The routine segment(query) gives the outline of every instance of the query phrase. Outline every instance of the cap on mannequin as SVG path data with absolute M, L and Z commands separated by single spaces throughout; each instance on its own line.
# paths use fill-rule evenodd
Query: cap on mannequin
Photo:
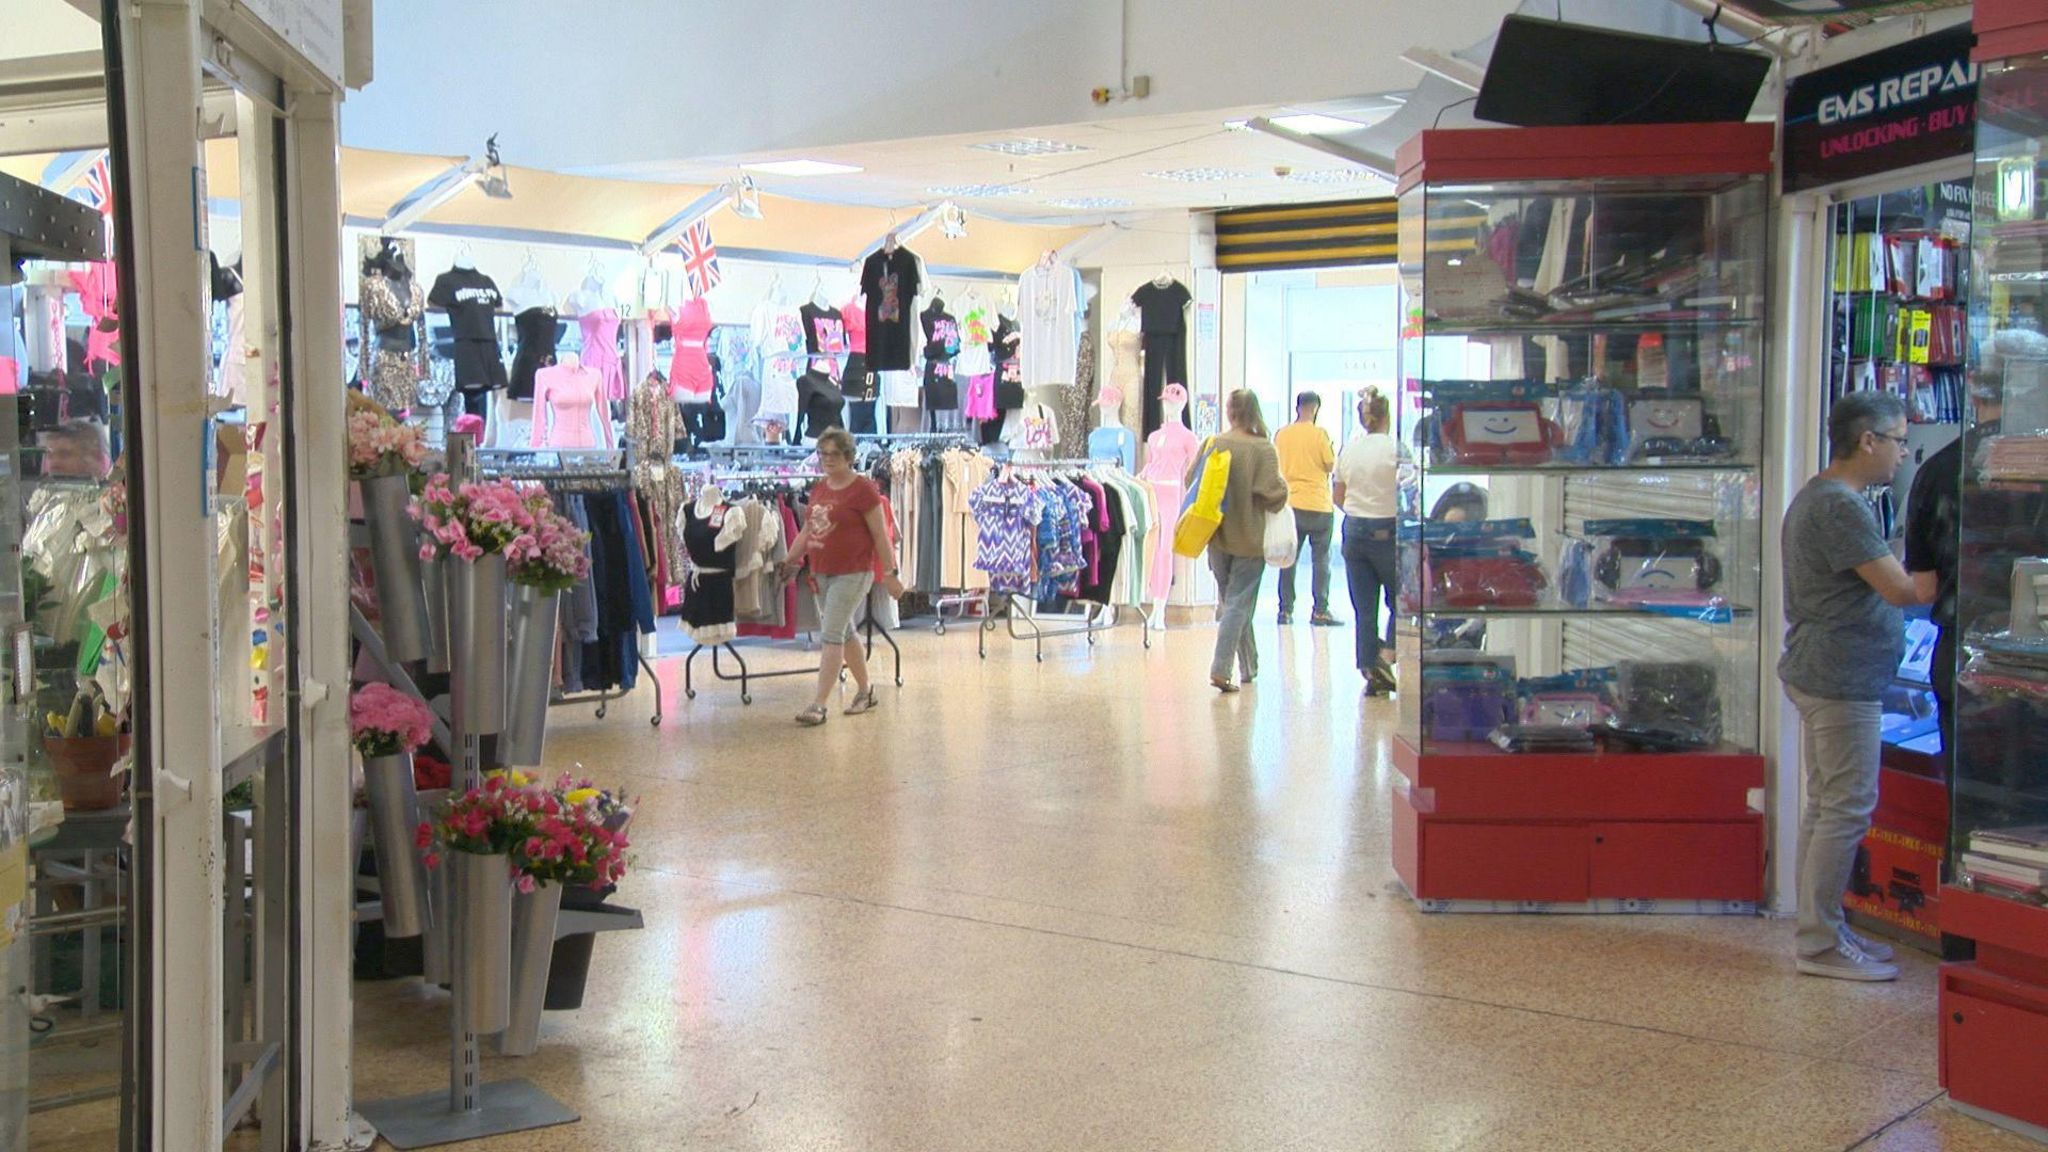
M 1186 407 L 1188 400 L 1188 394 L 1185 388 L 1179 384 L 1167 384 L 1162 391 L 1161 397 L 1163 406 L 1170 410 L 1180 410 Z
M 1100 412 L 1103 427 L 1121 427 L 1122 391 L 1114 386 L 1103 386 L 1100 391 L 1096 400 L 1096 404 Z

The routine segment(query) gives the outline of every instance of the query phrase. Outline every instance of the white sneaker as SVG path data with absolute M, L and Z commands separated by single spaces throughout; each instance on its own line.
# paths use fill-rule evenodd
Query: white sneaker
M 1845 924 L 1841 930 L 1841 938 L 1871 959 L 1880 962 L 1892 962 L 1896 953 L 1891 945 L 1865 937 Z
M 1877 960 L 1843 938 L 1834 949 L 1815 956 L 1797 957 L 1796 968 L 1802 974 L 1860 982 L 1882 982 L 1896 979 L 1898 968 L 1893 964 Z

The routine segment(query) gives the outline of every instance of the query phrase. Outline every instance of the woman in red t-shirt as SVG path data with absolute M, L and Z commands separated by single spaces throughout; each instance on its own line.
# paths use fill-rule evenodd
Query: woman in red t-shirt
M 821 625 L 822 656 L 814 704 L 796 716 L 798 724 L 817 727 L 827 720 L 826 703 L 837 684 L 842 663 L 854 679 L 857 692 L 843 712 L 848 715 L 864 714 L 877 706 L 861 646 L 852 640 L 853 617 L 874 583 L 879 559 L 884 587 L 893 598 L 904 594 L 887 537 L 879 490 L 872 480 L 854 471 L 855 442 L 843 429 L 830 429 L 817 438 L 817 454 L 826 477 L 811 489 L 805 527 L 790 551 L 792 564 L 808 558 L 817 585 Z

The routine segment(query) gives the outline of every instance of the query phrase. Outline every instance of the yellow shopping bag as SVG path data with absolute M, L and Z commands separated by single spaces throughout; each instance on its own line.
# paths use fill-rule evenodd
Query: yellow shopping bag
M 1231 462 L 1229 449 L 1216 448 L 1213 438 L 1205 444 L 1196 475 L 1176 525 L 1173 547 L 1176 554 L 1190 558 L 1201 557 L 1222 522 L 1224 500 Z

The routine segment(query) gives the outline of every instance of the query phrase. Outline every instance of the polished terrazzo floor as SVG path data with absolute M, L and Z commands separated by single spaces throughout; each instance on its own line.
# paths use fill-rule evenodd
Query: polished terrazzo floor
M 555 711 L 549 759 L 639 794 L 635 868 L 617 899 L 646 911 L 646 931 L 600 938 L 587 1007 L 547 1017 L 538 1055 L 487 1059 L 487 1077 L 527 1076 L 582 1112 L 582 1124 L 475 1145 L 500 1149 L 1010 1150 L 1713 1150 L 1785 1152 L 2038 1149 L 1948 1110 L 1937 1085 L 1933 961 L 1912 955 L 1898 984 L 1867 987 L 1795 976 L 1786 958 L 1789 925 L 1755 918 L 1424 917 L 1401 895 L 1388 856 L 1391 704 L 1361 700 L 1345 632 L 1264 623 L 1264 677 L 1240 696 L 1219 697 L 1205 685 L 1210 629 L 1175 629 L 1144 651 L 1137 630 L 1049 642 L 1044 664 L 1000 634 L 983 662 L 970 632 L 903 634 L 905 686 L 885 688 L 880 712 L 801 731 L 789 722 L 807 690 L 797 678 L 757 684 L 751 708 L 726 684 L 683 700 L 678 661 L 663 661 L 669 720 L 652 729 L 646 690 L 598 721 L 583 707 Z M 358 1095 L 365 1100 L 445 1084 L 444 998 L 412 981 L 358 984 Z M 801 653 L 767 652 L 758 665 L 792 667 Z

